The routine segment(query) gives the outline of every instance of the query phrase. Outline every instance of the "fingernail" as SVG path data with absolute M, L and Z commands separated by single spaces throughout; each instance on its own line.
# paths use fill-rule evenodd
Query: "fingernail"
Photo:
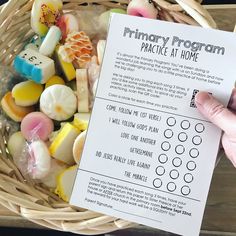
M 206 104 L 204 103 L 211 99 L 211 96 L 206 92 L 198 92 L 195 98 L 195 102 L 199 105 L 201 105 Z

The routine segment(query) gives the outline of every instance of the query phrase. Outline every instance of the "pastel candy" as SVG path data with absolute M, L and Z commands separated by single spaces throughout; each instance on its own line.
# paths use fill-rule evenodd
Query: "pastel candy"
M 155 7 L 153 2 L 149 0 L 132 0 L 129 4 L 127 8 L 127 14 L 135 16 L 138 16 L 147 18 L 156 19 L 158 14 L 158 10 Z
M 33 106 L 25 107 L 16 105 L 16 104 L 13 97 L 11 92 L 7 92 L 4 96 L 1 101 L 1 104 L 2 108 L 7 115 L 13 120 L 17 122 L 23 121 L 21 120 L 29 113 L 34 111 L 34 107 Z
M 36 137 L 44 141 L 46 141 L 53 130 L 54 129 L 54 125 L 51 119 L 41 112 L 34 112 L 30 113 L 24 117 L 21 123 L 21 130 L 23 137 L 29 141 Z
M 45 87 L 46 88 L 53 85 L 58 84 L 65 85 L 65 84 L 64 80 L 60 77 L 55 75 L 56 76 L 53 76 L 46 82 Z
M 41 182 L 49 188 L 53 190 L 55 190 L 57 186 L 57 180 L 59 175 L 69 167 L 65 164 L 53 158 L 51 158 L 51 166 L 49 174 L 46 177 L 42 178 L 41 177 Z
M 40 84 L 38 84 L 33 81 L 25 81 L 15 85 L 12 90 L 12 95 L 15 100 L 15 102 L 17 105 L 24 106 L 30 106 L 36 104 L 39 100 L 40 96 L 43 91 L 43 86 Z
M 78 112 L 89 112 L 89 95 L 88 84 L 88 80 L 87 69 L 77 69 L 76 72 L 76 80 L 77 88 L 78 106 Z
M 84 131 L 78 135 L 74 142 L 73 149 L 73 155 L 75 162 L 79 165 L 81 158 L 84 145 L 86 136 L 86 130 Z
M 28 162 L 28 168 L 27 168 L 30 175 L 33 179 L 40 179 L 45 177 L 49 173 L 51 165 L 51 158 L 46 144 L 41 140 L 35 140 L 37 141 L 33 141 L 29 146 L 29 150 L 30 156 Z
M 42 43 L 42 38 L 40 37 L 35 37 L 29 42 L 31 43 L 26 44 L 24 48 L 24 49 L 28 49 L 28 48 L 33 50 L 35 51 L 39 51 L 39 49 Z
M 51 156 L 58 160 L 63 162 L 69 165 L 72 165 L 74 162 L 72 150 L 74 142 L 77 136 L 79 135 L 80 131 L 75 127 L 69 123 L 66 123 L 62 128 L 53 141 L 50 146 L 49 149 Z
M 60 10 L 61 10 L 63 4 L 61 0 L 35 0 L 31 11 L 31 26 L 35 33 L 39 34 L 41 36 L 45 36 L 47 33 L 50 26 L 55 25 L 58 18 L 60 14 Z
M 7 143 L 7 147 L 9 152 L 12 156 L 13 158 L 17 158 L 22 151 L 24 146 L 25 146 L 26 141 L 25 140 L 21 132 L 16 132 L 14 133 L 10 136 L 8 141 Z
M 66 202 L 69 202 L 71 195 L 73 186 L 77 171 L 77 165 L 75 165 L 73 166 L 68 168 L 61 173 L 59 175 L 57 179 L 57 186 L 55 192 L 60 198 Z
M 65 62 L 59 54 L 58 49 L 59 51 L 59 46 L 57 46 L 55 50 L 55 55 L 54 53 L 55 60 L 62 73 L 63 73 L 67 81 L 71 81 L 71 80 L 75 79 L 76 75 L 76 72 L 74 67 L 72 63 L 68 62 Z
M 14 62 L 14 67 L 17 72 L 26 77 L 33 80 L 37 83 L 41 83 L 42 84 L 46 83 L 47 80 L 55 74 L 55 70 L 54 61 L 48 57 L 45 56 L 33 50 L 28 48 L 23 51 L 18 55 L 15 57 Z
M 79 25 L 77 20 L 75 16 L 71 14 L 64 14 L 66 15 L 62 15 L 58 20 L 56 24 L 61 29 L 62 35 L 62 39 L 64 42 L 68 34 L 79 31 Z
M 74 118 L 72 124 L 76 127 L 81 131 L 83 131 L 87 129 L 88 128 L 88 124 L 90 119 L 90 115 L 92 114 L 89 113 L 76 113 L 75 115 L 74 113 Z
M 53 53 L 61 37 L 61 30 L 56 26 L 51 26 L 48 32 L 39 49 L 39 53 L 40 53 L 46 56 L 51 56 Z
M 53 85 L 45 89 L 40 98 L 40 110 L 53 120 L 62 121 L 62 120 L 66 120 L 72 116 L 76 112 L 77 106 L 77 99 L 73 91 L 68 87 L 64 85 L 62 85 L 56 84 L 58 85 Z
M 102 13 L 99 17 L 98 20 L 99 27 L 103 32 L 107 32 L 109 24 L 109 21 L 111 13 L 127 14 L 126 13 L 126 11 L 122 9 L 114 8 L 112 9 L 111 9 Z

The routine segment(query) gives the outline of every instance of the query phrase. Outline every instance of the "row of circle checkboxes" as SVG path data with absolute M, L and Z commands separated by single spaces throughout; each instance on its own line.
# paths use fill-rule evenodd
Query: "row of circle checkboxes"
M 189 121 L 187 120 L 183 120 L 182 122 L 181 120 L 180 127 L 184 130 L 185 130 L 189 129 L 191 125 Z M 195 131 L 199 133 L 201 133 L 205 130 L 205 126 L 201 123 L 197 123 L 195 126 Z M 167 125 L 171 127 L 175 126 L 176 124 L 177 123 L 175 118 L 173 117 L 169 117 L 166 121 Z
M 192 139 L 192 143 L 195 145 L 200 145 L 202 143 L 202 139 L 199 135 L 195 135 Z M 178 139 L 180 142 L 184 142 L 187 141 L 188 137 L 188 135 L 184 132 L 182 132 L 178 134 Z M 165 138 L 169 139 L 173 137 L 174 133 L 171 129 L 166 129 L 164 132 L 164 134 Z
M 174 182 L 171 182 L 167 183 L 166 187 L 169 192 L 174 192 L 177 188 L 176 184 Z M 181 187 L 181 191 L 182 195 L 185 195 L 186 196 L 190 194 L 191 190 L 189 186 L 185 185 Z M 163 184 L 162 180 L 158 178 L 157 178 L 153 180 L 153 186 L 156 188 L 160 188 Z
M 190 157 L 195 158 L 197 158 L 199 156 L 199 152 L 197 148 L 193 148 L 191 149 L 190 149 L 189 153 Z M 184 153 L 185 151 L 185 147 L 182 145 L 177 145 L 176 147 L 175 145 L 175 150 L 176 154 L 180 155 Z M 171 147 L 171 144 L 169 142 L 165 141 L 161 144 L 161 149 L 164 151 L 169 151 Z

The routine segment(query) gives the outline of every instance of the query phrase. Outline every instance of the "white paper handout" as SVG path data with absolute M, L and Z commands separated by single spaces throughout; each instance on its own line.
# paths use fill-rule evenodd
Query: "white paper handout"
M 199 235 L 200 228 L 218 149 L 221 135 L 221 131 L 199 114 L 195 106 L 194 99 L 196 93 L 201 90 L 211 93 L 225 105 L 228 103 L 235 80 L 236 35 L 232 33 L 192 26 L 117 14 L 113 14 L 111 18 L 109 32 L 98 86 L 81 161 L 75 182 L 70 203 L 88 209 L 182 235 L 193 236 Z

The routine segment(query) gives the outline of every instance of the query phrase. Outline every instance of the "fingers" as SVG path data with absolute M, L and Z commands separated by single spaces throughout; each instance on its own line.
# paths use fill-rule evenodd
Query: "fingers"
M 236 111 L 236 88 L 234 88 L 232 92 L 229 104 L 229 106 L 228 106 L 231 110 Z
M 228 134 L 236 134 L 236 115 L 234 115 L 231 111 L 226 108 L 218 101 L 212 96 L 206 92 L 200 92 L 196 95 L 195 102 L 196 104 L 198 109 L 205 117 L 224 131 Z

